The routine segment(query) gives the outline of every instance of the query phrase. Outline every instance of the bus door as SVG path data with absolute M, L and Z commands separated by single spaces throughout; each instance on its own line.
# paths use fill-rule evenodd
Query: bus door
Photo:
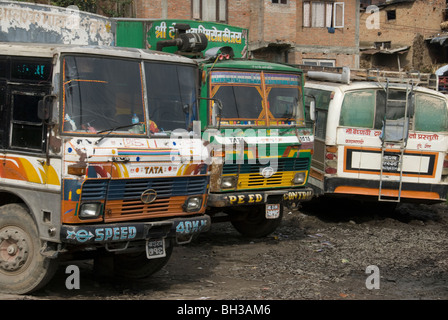
M 310 123 L 311 121 L 309 113 L 310 111 L 310 103 L 314 98 L 315 104 L 314 138 L 314 150 L 312 158 L 310 175 L 312 179 L 317 179 L 323 183 L 324 175 L 326 173 L 335 173 L 331 171 L 336 169 L 336 165 L 331 165 L 332 161 L 336 164 L 336 152 L 335 147 L 326 147 L 327 123 L 328 115 L 330 100 L 331 102 L 332 91 L 313 88 L 305 88 L 305 104 L 307 112 L 306 118 Z M 322 183 L 321 189 L 323 189 L 323 185 Z M 326 168 L 326 162 L 328 166 Z

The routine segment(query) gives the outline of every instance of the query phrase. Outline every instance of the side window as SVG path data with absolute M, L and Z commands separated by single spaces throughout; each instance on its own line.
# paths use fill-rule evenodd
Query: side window
M 9 65 L 7 59 L 0 57 L 0 78 L 5 79 L 9 76 Z
M 227 0 L 192 0 L 192 18 L 198 20 L 220 22 L 227 22 Z
M 326 1 L 303 1 L 303 27 L 338 28 L 344 28 L 344 10 L 345 2 L 337 2 L 325 0 Z
M 52 58 L 41 58 L 17 56 L 0 56 L 0 147 L 4 149 L 11 149 L 42 153 L 45 146 L 44 139 L 46 130 L 41 119 L 38 118 L 38 103 L 44 96 L 50 92 L 52 73 Z
M 373 128 L 374 123 L 375 109 L 375 90 L 358 91 L 350 92 L 346 93 L 343 102 L 341 109 L 340 122 L 339 122 L 341 126 L 358 127 L 369 128 Z
M 415 131 L 423 131 L 438 132 L 447 131 L 448 118 L 447 109 L 447 105 L 445 100 L 425 94 L 421 94 L 417 93 L 415 96 Z
M 44 133 L 42 120 L 39 119 L 37 115 L 38 105 L 38 101 L 42 99 L 43 96 L 36 93 L 26 93 L 15 91 L 13 91 L 11 95 L 11 140 L 10 142 L 11 148 L 29 149 L 37 151 L 43 150 L 43 143 Z
M 384 124 L 384 119 L 391 120 L 396 120 L 403 119 L 405 115 L 406 99 L 406 90 L 393 90 L 392 88 L 389 92 L 389 100 L 387 104 L 387 112 L 386 109 L 386 92 L 383 90 L 378 90 L 376 96 L 376 102 L 375 129 L 382 129 Z
M 305 98 L 306 116 L 306 120 L 308 123 L 311 121 L 309 116 L 310 108 L 310 102 L 313 96 L 315 100 L 316 117 L 315 124 L 315 138 L 325 139 L 326 134 L 326 130 L 328 110 L 332 92 L 330 91 L 321 90 L 317 89 L 305 88 Z

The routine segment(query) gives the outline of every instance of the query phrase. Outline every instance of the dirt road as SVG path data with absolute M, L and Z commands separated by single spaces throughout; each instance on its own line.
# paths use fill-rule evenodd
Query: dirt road
M 261 239 L 245 239 L 238 234 L 229 223 L 216 224 L 206 233 L 187 246 L 176 247 L 168 264 L 159 272 L 147 280 L 136 283 L 122 282 L 109 278 L 96 278 L 90 261 L 75 262 L 81 269 L 80 289 L 68 290 L 65 285 L 67 275 L 63 264 L 56 276 L 47 287 L 31 296 L 2 296 L 1 299 L 28 299 L 151 300 L 155 299 L 170 300 L 275 300 L 351 300 L 448 299 L 448 209 L 446 205 L 401 205 L 392 213 L 377 205 L 362 205 L 351 202 L 326 199 L 317 206 L 308 205 L 295 212 L 287 212 L 278 230 L 269 237 Z

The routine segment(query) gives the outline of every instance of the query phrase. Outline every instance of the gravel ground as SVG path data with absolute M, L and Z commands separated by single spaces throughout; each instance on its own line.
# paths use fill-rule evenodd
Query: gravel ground
M 98 277 L 93 271 L 91 261 L 75 261 L 81 271 L 80 289 L 68 290 L 65 286 L 65 265 L 61 266 L 55 278 L 42 290 L 32 295 L 22 296 L 2 295 L 0 299 L 67 300 L 240 300 L 400 300 L 404 299 L 443 300 L 448 299 L 448 209 L 445 204 L 431 205 L 417 205 L 401 204 L 394 212 L 378 204 L 361 204 L 348 201 L 320 198 L 318 204 L 308 203 L 297 211 L 286 212 L 281 225 L 273 235 L 260 239 L 246 239 L 236 232 L 230 223 L 214 224 L 210 231 L 201 235 L 188 245 L 175 248 L 171 259 L 163 269 L 148 279 L 136 283 L 122 282 L 112 278 Z

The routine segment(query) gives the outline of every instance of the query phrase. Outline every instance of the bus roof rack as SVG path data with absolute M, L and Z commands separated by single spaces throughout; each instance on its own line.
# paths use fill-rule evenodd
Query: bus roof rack
M 386 82 L 387 80 L 391 83 L 406 83 L 411 82 L 415 85 L 420 85 L 432 89 L 437 90 L 438 86 L 438 80 L 436 75 L 432 73 L 422 73 L 418 71 L 394 71 L 375 69 L 351 69 L 347 67 L 327 67 L 321 66 L 295 65 L 305 71 L 309 79 L 319 80 L 333 82 L 350 83 L 350 81 L 367 81 Z

